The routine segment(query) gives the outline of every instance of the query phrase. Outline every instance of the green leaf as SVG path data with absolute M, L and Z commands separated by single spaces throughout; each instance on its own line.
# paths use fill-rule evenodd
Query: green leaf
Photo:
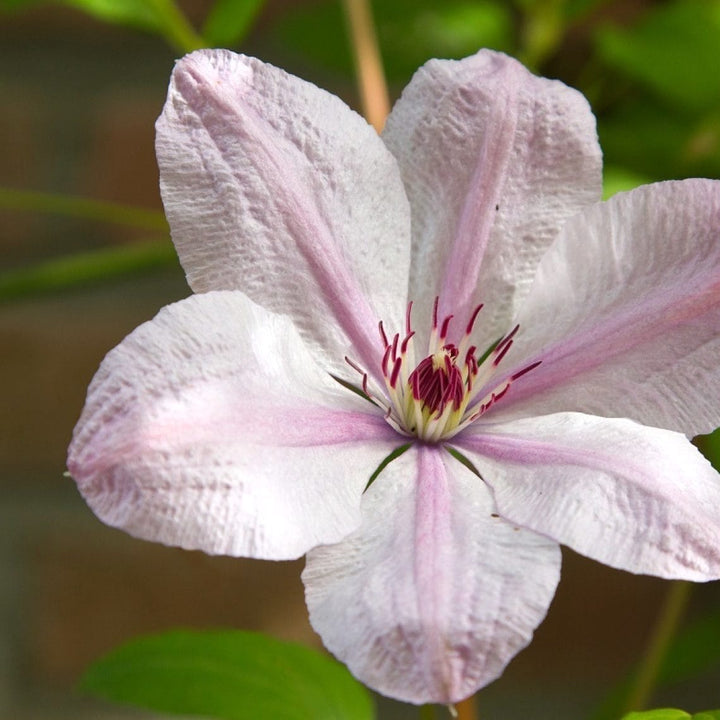
M 80 688 L 92 695 L 157 711 L 235 720 L 256 720 L 263 718 L 279 720 L 369 720 L 374 717 L 372 702 L 367 691 L 342 665 L 312 649 L 295 644 L 282 642 L 261 634 L 237 631 L 174 631 L 163 634 L 136 639 L 113 651 L 93 665 L 82 678 Z
M 448 57 L 461 58 L 475 53 L 481 47 L 491 47 L 497 49 L 508 49 L 513 31 L 511 16 L 507 5 L 489 1 L 480 2 L 474 1 L 425 4 L 424 8 L 415 3 L 415 17 L 412 25 L 413 35 L 408 38 L 407 25 L 403 25 L 403 14 L 391 14 L 388 9 L 379 10 L 380 38 L 386 40 L 384 47 L 387 53 L 403 52 L 401 59 L 412 68 L 418 66 L 429 57 Z M 423 50 L 421 55 L 412 45 L 418 44 Z M 413 14 L 413 7 L 408 7 L 407 12 Z
M 636 712 L 632 712 L 622 717 L 622 720 L 686 720 L 691 717 L 688 713 L 681 710 L 667 709 L 659 709 Z
M 720 720 L 720 710 L 716 710 L 712 711 L 704 711 L 693 715 L 691 720 Z
M 74 7 L 91 15 L 104 22 L 127 25 L 162 35 L 171 46 L 183 53 L 190 52 L 204 46 L 204 42 L 194 30 L 173 0 L 55 0 L 59 2 Z
M 209 47 L 234 47 L 243 40 L 264 3 L 264 0 L 217 0 L 213 6 L 205 21 L 202 32 L 203 37 Z
M 19 11 L 41 3 L 48 0 L 0 0 L 0 10 L 7 12 Z
M 167 232 L 169 229 L 164 214 L 158 211 L 141 208 L 76 196 L 21 190 L 0 186 L 0 208 L 19 211 L 48 213 L 131 226 Z
M 104 22 L 115 24 L 122 24 L 155 32 L 160 32 L 162 25 L 162 17 L 158 12 L 155 3 L 147 0 L 57 0 L 63 4 L 70 6 L 87 13 Z
M 111 279 L 148 272 L 159 268 L 177 266 L 177 257 L 170 240 L 137 242 L 115 247 L 75 254 L 0 273 L 0 302 L 11 301 L 46 293 L 75 288 Z
M 720 105 L 720 84 L 717 80 L 717 71 L 720 64 L 720 0 L 676 0 L 670 3 L 657 3 L 640 24 L 630 29 L 603 28 L 597 35 L 597 47 L 602 58 L 620 72 L 646 85 L 659 95 L 677 105 L 697 110 L 708 109 Z

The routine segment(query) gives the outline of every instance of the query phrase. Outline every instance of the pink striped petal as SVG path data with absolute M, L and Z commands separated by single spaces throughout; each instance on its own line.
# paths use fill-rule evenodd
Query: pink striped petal
M 438 446 L 417 445 L 386 467 L 363 497 L 361 527 L 341 543 L 310 551 L 303 576 L 311 621 L 330 651 L 340 658 L 358 678 L 380 692 L 412 703 L 446 703 L 458 701 L 499 676 L 509 660 L 530 641 L 534 629 L 543 619 L 559 578 L 560 556 L 558 545 L 532 532 L 517 528 L 494 516 L 494 504 L 484 483 Z
M 270 314 L 239 293 L 219 292 L 194 296 L 162 310 L 155 319 L 139 327 L 106 357 L 89 389 L 86 406 L 75 430 L 67 465 L 88 503 L 103 521 L 139 537 L 206 552 L 274 559 L 296 558 L 317 544 L 339 541 L 359 524 L 361 493 L 374 469 L 398 443 L 398 437 L 374 408 L 321 372 L 288 318 Z
M 569 410 L 634 419 L 645 424 L 677 430 L 690 436 L 711 431 L 720 424 L 720 181 L 689 180 L 645 186 L 617 196 L 574 217 L 543 259 L 534 285 L 518 318 L 521 327 L 506 364 L 519 367 L 541 358 L 542 364 L 517 383 L 498 409 L 507 418 Z
M 163 200 L 177 250 L 194 292 L 238 288 L 260 305 L 293 317 L 303 336 L 328 352 L 321 362 L 341 365 L 350 340 L 355 346 L 354 357 L 372 368 L 379 364 L 378 319 L 404 318 L 407 276 L 409 263 L 409 208 L 396 163 L 370 125 L 331 94 L 260 61 L 223 50 L 203 50 L 183 58 L 175 67 L 165 107 L 157 125 L 157 151 Z
M 664 577 L 702 581 L 720 578 L 720 475 L 683 435 L 667 430 L 646 427 L 625 419 L 608 419 L 573 413 L 564 413 L 500 424 L 474 426 L 474 433 L 455 438 L 457 446 L 470 458 L 492 491 L 500 514 L 512 522 L 546 535 L 584 555 L 616 568 Z
M 429 318 L 434 297 L 439 294 L 441 315 L 453 312 L 462 326 L 477 303 L 486 302 L 482 323 L 478 323 L 478 344 L 484 347 L 503 333 L 530 284 L 537 262 L 568 216 L 601 197 L 601 156 L 591 109 L 582 95 L 559 82 L 536 77 L 515 60 L 500 53 L 485 50 L 461 61 L 430 61 L 417 72 L 390 115 L 382 137 L 399 161 L 412 208 L 413 250 L 410 296 L 416 303 L 416 318 Z

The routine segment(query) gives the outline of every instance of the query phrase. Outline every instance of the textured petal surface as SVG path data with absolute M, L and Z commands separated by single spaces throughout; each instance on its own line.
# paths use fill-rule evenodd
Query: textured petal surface
M 559 579 L 560 555 L 557 544 L 531 532 L 517 528 L 494 516 L 494 503 L 482 481 L 439 447 L 415 446 L 386 467 L 363 497 L 361 527 L 341 543 L 311 551 L 303 576 L 311 621 L 328 648 L 345 663 L 358 678 L 383 693 L 413 703 L 456 702 L 497 677 L 510 659 L 530 641 L 534 629 L 543 619 Z
M 292 316 L 304 335 L 330 352 L 322 361 L 342 363 L 351 338 L 359 358 L 368 365 L 381 349 L 377 340 L 377 320 L 403 321 L 410 247 L 409 209 L 397 165 L 373 129 L 337 98 L 311 84 L 257 60 L 222 50 L 195 52 L 175 66 L 165 107 L 157 125 L 157 151 L 163 200 L 177 250 L 193 291 L 238 289 L 266 308 Z
M 496 425 L 476 425 L 474 434 L 456 438 L 456 444 L 473 462 L 493 492 L 499 513 L 510 521 L 553 538 L 580 553 L 608 565 L 633 572 L 700 581 L 720 578 L 720 476 L 690 442 L 679 433 L 643 426 L 628 420 L 599 418 L 575 413 L 563 413 Z
M 400 440 L 374 408 L 320 372 L 288 318 L 270 314 L 239 293 L 220 292 L 194 296 L 162 310 L 155 319 L 139 327 L 105 358 L 93 382 L 69 452 L 68 468 L 90 506 L 103 521 L 143 538 L 214 553 L 277 559 L 298 557 L 317 544 L 338 541 L 359 524 L 361 493 L 371 473 Z
M 574 217 L 543 259 L 533 287 L 518 318 L 521 328 L 506 364 L 527 363 L 540 358 L 543 364 L 519 381 L 497 409 L 522 416 L 569 410 L 637 420 L 645 424 L 682 431 L 689 435 L 710 432 L 720 424 L 720 181 L 689 180 L 647 186 L 617 196 Z
M 529 287 L 537 262 L 568 216 L 601 197 L 601 155 L 591 109 L 582 95 L 559 82 L 535 77 L 515 60 L 497 52 L 483 51 L 461 61 L 431 61 L 418 71 L 389 116 L 383 138 L 400 163 L 412 210 L 413 234 L 413 265 L 409 296 L 416 301 L 416 318 L 428 318 L 434 295 L 440 295 L 441 311 L 454 313 L 461 328 L 475 304 L 487 303 L 478 330 L 478 343 L 484 346 L 506 331 L 518 303 Z

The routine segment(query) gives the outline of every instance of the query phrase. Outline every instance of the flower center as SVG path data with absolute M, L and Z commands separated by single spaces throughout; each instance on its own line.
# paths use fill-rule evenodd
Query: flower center
M 460 408 L 465 392 L 465 379 L 455 363 L 458 353 L 457 347 L 451 345 L 445 345 L 438 351 L 422 360 L 410 375 L 408 381 L 413 393 L 413 397 L 420 402 L 428 411 L 433 412 L 443 408 L 447 403 L 452 402 L 454 409 Z
M 415 358 L 415 333 L 411 325 L 412 301 L 408 306 L 406 317 L 406 331 L 403 340 L 398 333 L 389 339 L 380 321 L 379 328 L 384 350 L 381 366 L 385 389 L 371 389 L 367 373 L 350 359 L 345 360 L 363 376 L 362 391 L 369 399 L 384 410 L 387 422 L 403 435 L 415 436 L 427 442 L 437 442 L 451 437 L 476 420 L 506 394 L 512 382 L 539 365 L 540 361 L 531 364 L 507 378 L 492 382 L 498 366 L 512 345 L 519 326 L 498 341 L 478 359 L 476 346 L 471 345 L 470 337 L 482 304 L 474 309 L 459 345 L 447 342 L 452 315 L 447 316 L 442 323 L 438 323 L 438 297 L 433 308 L 432 326 L 426 355 L 417 364 Z

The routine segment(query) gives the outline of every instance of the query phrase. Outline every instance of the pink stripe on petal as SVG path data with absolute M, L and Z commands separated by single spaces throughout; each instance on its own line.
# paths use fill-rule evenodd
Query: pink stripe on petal
M 527 291 L 537 263 L 567 217 L 600 198 L 601 160 L 594 119 L 586 100 L 577 92 L 556 81 L 535 77 L 516 61 L 500 53 L 484 50 L 461 61 L 430 61 L 416 73 L 389 117 L 382 136 L 400 164 L 412 210 L 413 252 L 409 296 L 415 300 L 415 318 L 431 318 L 433 298 L 440 294 L 442 317 L 453 312 L 459 320 L 456 334 L 479 303 L 486 302 L 482 320 L 475 326 L 474 343 L 485 348 L 506 331 L 520 301 Z
M 176 64 L 166 104 L 157 126 L 157 148 L 163 199 L 178 252 L 193 290 L 238 289 L 271 310 L 292 316 L 303 335 L 328 353 L 320 361 L 337 371 L 353 343 L 352 355 L 375 373 L 380 350 L 376 332 L 378 318 L 402 318 L 406 301 L 405 278 L 409 260 L 409 209 L 396 163 L 372 128 L 335 97 L 260 61 L 220 50 L 195 52 Z
M 651 425 L 683 431 L 689 436 L 713 430 L 720 421 L 720 181 L 689 180 L 645 186 L 618 196 L 573 218 L 541 263 L 536 281 L 518 318 L 521 328 L 505 364 L 509 373 L 535 359 L 543 364 L 513 386 L 497 415 L 501 418 L 574 410 L 607 416 L 624 416 Z
M 444 634 L 446 616 L 452 612 L 449 594 L 442 591 L 452 584 L 453 555 L 458 549 L 454 548 L 451 527 L 451 491 L 441 449 L 426 446 L 418 446 L 417 483 L 415 494 L 415 547 L 414 568 L 418 613 L 421 623 L 426 629 L 425 657 L 421 665 L 430 676 L 426 680 L 428 687 L 442 687 L 448 696 L 456 694 L 458 686 L 462 685 L 463 667 L 454 667 Z
M 643 426 L 629 420 L 602 418 L 574 413 L 562 413 L 497 424 L 478 424 L 453 442 L 472 460 L 495 497 L 499 513 L 510 521 L 555 539 L 580 553 L 617 568 L 664 577 L 702 581 L 720 578 L 720 476 L 682 434 Z
M 460 209 L 450 253 L 445 266 L 439 293 L 441 315 L 453 313 L 462 318 L 470 314 L 472 306 L 476 304 L 478 278 L 496 216 L 496 208 L 503 200 L 502 194 L 512 156 L 511 152 L 517 125 L 519 85 L 518 78 L 520 68 L 513 63 L 498 64 L 499 68 L 495 78 L 494 99 L 484 119 L 484 135 L 473 159 L 474 168 Z M 475 98 L 469 91 L 464 100 L 470 104 Z
M 388 465 L 363 497 L 362 525 L 340 544 L 318 548 L 309 553 L 303 578 L 311 621 L 330 651 L 337 655 L 359 679 L 380 692 L 413 703 L 445 703 L 458 701 L 497 678 L 511 658 L 530 641 L 534 629 L 544 616 L 559 578 L 560 556 L 558 545 L 536 534 L 510 525 L 494 515 L 494 504 L 485 485 L 439 446 L 415 446 Z
M 338 541 L 358 525 L 362 492 L 378 464 L 402 442 L 377 409 L 328 377 L 318 366 L 288 318 L 268 313 L 238 292 L 213 292 L 197 295 L 164 309 L 155 319 L 139 327 L 105 358 L 93 382 L 69 451 L 68 468 L 88 503 L 102 520 L 139 537 L 207 552 L 275 559 L 295 558 L 318 544 Z

